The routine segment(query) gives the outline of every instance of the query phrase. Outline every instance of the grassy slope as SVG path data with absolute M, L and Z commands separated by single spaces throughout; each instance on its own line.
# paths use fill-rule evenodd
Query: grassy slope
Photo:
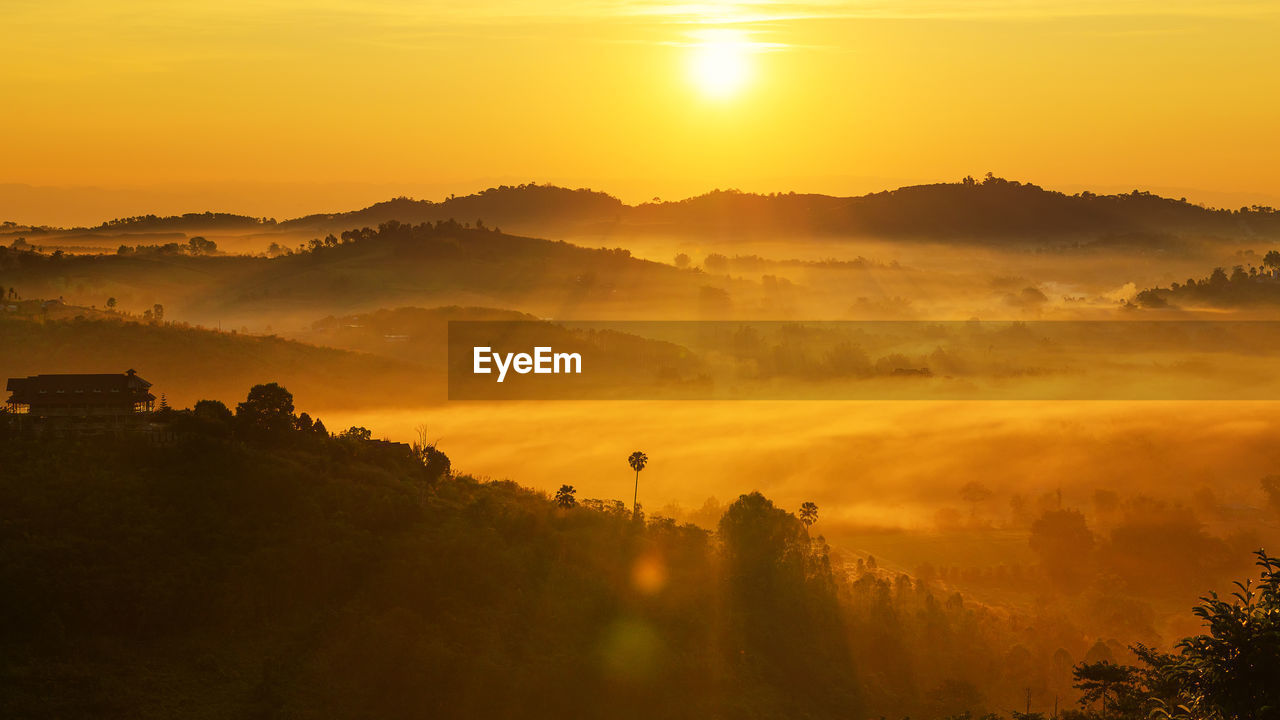
M 325 312 L 344 313 L 398 304 L 435 304 L 458 303 L 522 308 L 547 315 L 588 305 L 624 309 L 641 304 L 678 306 L 695 304 L 702 285 L 727 283 L 698 273 L 631 257 L 625 252 L 584 248 L 566 243 L 512 236 L 486 230 L 411 228 L 405 226 L 374 234 L 352 243 L 274 259 L 239 256 L 205 257 L 154 254 L 90 256 L 51 258 L 0 250 L 0 286 L 14 286 L 25 297 L 66 297 L 69 302 L 101 305 L 112 295 L 133 310 L 159 302 L 192 318 L 223 318 L 238 313 L 295 313 L 312 317 Z
M 67 320 L 47 323 L 0 318 L 0 377 L 62 372 L 115 372 L 133 368 L 153 384 L 156 396 L 165 393 L 171 404 L 185 406 L 203 398 L 220 399 L 230 405 L 243 398 L 245 389 L 258 382 L 279 381 L 309 405 L 331 407 L 365 407 L 398 403 L 427 403 L 437 391 L 421 381 L 419 368 L 394 360 L 272 337 L 242 335 L 170 325 L 153 325 L 115 320 Z

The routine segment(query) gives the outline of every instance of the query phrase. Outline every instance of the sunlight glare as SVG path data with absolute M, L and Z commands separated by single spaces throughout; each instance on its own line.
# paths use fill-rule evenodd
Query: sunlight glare
M 691 79 L 700 92 L 711 98 L 722 99 L 735 95 L 745 86 L 750 74 L 750 56 L 752 45 L 739 30 L 710 30 L 704 32 L 691 47 L 690 70 Z

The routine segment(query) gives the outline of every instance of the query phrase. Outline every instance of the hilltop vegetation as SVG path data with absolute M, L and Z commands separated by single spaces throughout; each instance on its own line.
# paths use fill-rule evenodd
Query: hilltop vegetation
M 708 278 L 699 272 L 632 258 L 626 249 L 589 249 L 566 243 L 507 235 L 484 227 L 468 227 L 455 222 L 411 225 L 389 220 L 376 228 L 343 231 L 273 258 L 165 251 L 163 247 L 104 255 L 66 255 L 0 248 L 0 285 L 18 286 L 24 296 L 71 297 L 85 305 L 88 297 L 111 295 L 129 303 L 149 305 L 157 301 L 195 316 L 251 315 L 268 307 L 273 313 L 306 313 L 310 318 L 329 309 L 370 309 L 393 304 L 450 304 L 464 298 L 482 304 L 513 307 L 550 315 L 588 303 L 621 312 L 642 302 L 668 309 L 696 306 L 702 287 L 729 283 Z
M 853 197 L 787 192 L 759 194 L 723 189 L 678 201 L 653 201 L 631 206 L 603 192 L 534 184 L 496 187 L 436 202 L 399 197 L 355 211 L 318 214 L 282 221 L 211 212 L 165 217 L 151 215 L 110 220 L 95 228 L 0 228 L 0 237 L 29 234 L 47 244 L 66 234 L 82 242 L 96 233 L 235 233 L 281 239 L 318 237 L 356 227 L 374 227 L 392 220 L 406 224 L 475 221 L 524 233 L 597 237 L 622 232 L 698 235 L 706 239 L 739 239 L 752 236 L 858 236 L 960 240 L 1001 245 L 1033 243 L 1051 239 L 1108 247 L 1180 248 L 1189 239 L 1270 237 L 1280 234 L 1280 213 L 1267 206 L 1213 209 L 1137 190 L 1124 194 L 1101 195 L 1086 191 L 1071 195 L 988 174 L 985 178 L 905 187 Z
M 84 715 L 137 718 L 170 716 L 425 717 L 705 716 L 746 714 L 835 716 L 856 706 L 849 656 L 830 632 L 839 622 L 830 568 L 797 519 L 756 495 L 735 506 L 722 525 L 729 555 L 722 565 L 706 531 L 655 519 L 646 525 L 610 504 L 566 510 L 512 483 L 484 483 L 447 474 L 448 462 L 435 448 L 399 448 L 363 440 L 361 428 L 334 437 L 294 410 L 285 390 L 259 385 L 234 414 L 212 400 L 170 417 L 182 440 L 160 448 L 106 439 L 34 444 L 20 433 L 1 440 L 0 580 L 21 592 L 5 593 L 0 708 L 7 716 Z
M 1280 304 L 1280 251 L 1271 250 L 1266 254 L 1258 265 L 1235 265 L 1229 272 L 1222 267 L 1215 267 L 1208 276 L 1200 278 L 1188 278 L 1185 283 L 1172 282 L 1168 288 L 1150 288 L 1139 293 L 1135 299 L 1139 305 L 1149 308 L 1161 308 L 1171 306 L 1207 306 L 1214 307 L 1267 306 Z
M 636 223 L 698 229 L 711 232 L 787 231 L 825 235 L 861 235 L 930 238 L 971 238 L 1001 242 L 1075 236 L 1106 245 L 1123 239 L 1157 241 L 1165 236 L 1277 234 L 1280 230 L 1280 213 L 1266 207 L 1244 208 L 1237 211 L 1215 210 L 1141 191 L 1117 195 L 1098 195 L 1087 191 L 1071 195 L 989 175 L 981 182 L 967 177 L 962 182 L 912 186 L 851 198 L 791 194 L 759 195 L 730 191 L 719 191 L 675 203 L 651 203 L 634 208 Z
M 418 222 L 477 217 L 490 224 L 515 225 L 521 229 L 573 231 L 639 230 L 698 234 L 705 237 L 786 234 L 976 239 L 980 240 L 1035 239 L 1077 236 L 1105 245 L 1124 241 L 1154 243 L 1184 236 L 1213 235 L 1233 237 L 1280 234 L 1280 213 L 1266 206 L 1219 211 L 1137 190 L 1127 194 L 1101 195 L 1086 191 L 1072 195 L 1043 189 L 1038 186 L 988 175 L 982 181 L 966 178 L 960 182 L 912 186 L 855 197 L 786 193 L 763 195 L 724 189 L 676 202 L 656 201 L 629 207 L 601 193 L 531 185 L 499 188 L 438 203 L 397 200 L 345 215 L 322 216 L 325 221 L 344 225 L 410 218 Z M 317 227 L 315 217 L 290 222 Z
M 605 193 L 584 189 L 573 189 L 531 183 L 517 186 L 499 186 L 464 196 L 452 196 L 441 203 L 400 197 L 351 212 L 306 216 L 281 223 L 281 228 L 292 229 L 374 226 L 393 219 L 406 224 L 432 223 L 446 220 L 478 218 L 491 225 L 521 224 L 527 226 L 566 222 L 617 222 L 628 208 L 618 199 Z
M 534 185 L 508 186 L 436 203 L 401 198 L 358 211 L 275 222 L 255 220 L 243 232 L 230 227 L 240 220 L 216 215 L 113 221 L 97 238 L 48 232 L 27 242 L 17 229 L 10 247 L 0 249 L 0 283 L 30 297 L 59 297 L 90 307 L 114 296 L 127 309 L 161 304 L 188 322 L 234 326 L 306 326 L 323 314 L 348 315 L 399 306 L 487 306 L 558 318 L 912 318 L 1110 311 L 1139 289 L 1220 259 L 1239 242 L 1277 235 L 1279 215 L 1267 207 L 1214 210 L 1145 193 L 1068 195 L 990 176 L 980 181 L 918 186 L 853 198 L 790 194 L 758 195 L 722 190 L 686 200 L 629 206 L 600 193 Z M 89 255 L 57 244 L 72 237 L 112 251 Z M 596 248 L 500 232 L 497 227 L 593 244 Z M 725 254 L 725 241 L 761 253 Z
M 452 472 L 449 458 L 433 446 L 380 443 L 359 427 L 332 436 L 317 419 L 296 412 L 289 391 L 270 383 L 254 387 L 234 413 L 217 400 L 156 416 L 178 435 L 174 445 L 157 446 L 125 438 L 32 439 L 26 426 L 0 421 L 0 582 L 0 610 L 8 621 L 0 629 L 0 713 L 13 717 L 516 717 L 974 717 L 1031 703 L 1044 709 L 1082 689 L 1082 718 L 1137 719 L 1156 709 L 1194 708 L 1192 717 L 1251 718 L 1275 701 L 1280 654 L 1274 627 L 1280 572 L 1265 556 L 1259 589 L 1233 604 L 1209 600 L 1199 609 L 1211 633 L 1185 641 L 1173 656 L 1138 648 L 1144 669 L 1118 663 L 1123 650 L 1090 640 L 1060 619 L 993 612 L 927 580 L 880 571 L 872 559 L 853 568 L 835 566 L 823 540 L 808 533 L 817 509 L 806 509 L 801 520 L 757 493 L 744 494 L 725 510 L 714 533 L 659 517 L 637 517 L 620 501 L 576 500 L 571 486 L 552 499 L 509 482 L 481 482 Z
M 258 271 L 231 284 L 222 291 L 241 304 L 268 300 L 274 304 L 298 302 L 313 306 L 355 297 L 363 301 L 465 296 L 480 298 L 500 306 L 562 307 L 587 302 L 624 305 L 641 297 L 650 298 L 684 294 L 694 298 L 699 284 L 696 274 L 658 263 L 635 259 L 624 249 L 588 249 L 566 243 L 512 236 L 482 227 L 468 228 L 453 222 L 411 225 L 392 220 L 377 227 L 343 232 L 341 237 L 331 236 L 311 244 L 308 251 L 280 257 L 258 267 Z
M 145 323 L 100 315 L 95 319 L 70 318 L 54 321 L 12 319 L 0 315 L 0 373 L 7 377 L 41 373 L 122 371 L 132 367 L 154 384 L 157 397 L 164 392 L 173 404 L 186 404 L 203 397 L 230 396 L 259 376 L 270 375 L 290 384 L 308 403 L 333 408 L 368 407 L 397 402 L 427 402 L 441 397 L 440 389 L 422 380 L 420 367 L 402 362 L 344 350 L 312 345 L 273 336 L 256 336 L 197 328 L 173 323 Z
M 637 335 L 624 323 L 616 329 L 606 327 L 586 329 L 542 320 L 528 314 L 485 308 L 444 307 L 428 309 L 407 307 L 339 317 L 329 316 L 314 323 L 304 338 L 323 345 L 355 350 L 417 364 L 430 371 L 432 377 L 443 383 L 446 370 L 457 380 L 471 374 L 471 347 L 487 346 L 498 352 L 526 352 L 538 346 L 554 348 L 556 352 L 581 354 L 590 364 L 589 378 L 585 379 L 590 391 L 579 383 L 560 389 L 594 397 L 616 395 L 628 397 L 653 388 L 654 383 L 703 385 L 708 369 L 702 360 L 682 345 Z M 539 378 L 526 378 L 554 395 L 558 381 L 537 384 Z M 472 385 L 473 390 L 493 384 L 487 380 Z M 449 344 L 460 351 L 450 358 Z M 449 323 L 457 321 L 466 324 L 451 328 Z

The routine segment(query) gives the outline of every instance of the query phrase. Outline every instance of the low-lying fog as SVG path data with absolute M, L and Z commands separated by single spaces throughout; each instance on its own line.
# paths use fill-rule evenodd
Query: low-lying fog
M 1271 402 L 785 402 L 581 402 L 449 404 L 430 408 L 357 412 L 316 410 L 333 427 L 363 425 L 392 440 L 415 441 L 419 426 L 457 461 L 456 470 L 491 479 L 509 479 L 551 492 L 566 482 L 578 488 L 580 497 L 628 499 L 634 480 L 625 456 L 640 448 L 651 458 L 640 479 L 642 504 L 653 513 L 674 502 L 693 512 L 709 497 L 728 500 L 757 488 L 789 507 L 811 499 L 822 508 L 822 526 L 829 539 L 852 528 L 919 529 L 950 522 L 947 509 L 972 510 L 959 493 L 965 484 L 978 479 L 993 492 L 973 511 L 980 524 L 999 526 L 1017 522 L 1008 500 L 1019 494 L 1033 505 L 1042 495 L 1062 492 L 1063 505 L 1087 507 L 1097 489 L 1116 489 L 1202 507 L 1212 495 L 1213 504 L 1235 508 L 1266 506 L 1258 480 L 1280 468 L 1280 406 Z
M 875 556 L 880 566 L 934 579 L 992 606 L 1060 610 L 1096 636 L 1160 643 L 1196 630 L 1186 611 L 1199 595 L 1250 573 L 1251 551 L 1280 538 L 1280 480 L 1263 480 L 1280 472 L 1280 405 L 1273 401 L 624 401 L 444 403 L 440 364 L 447 313 L 438 306 L 477 306 L 559 320 L 786 319 L 1166 320 L 1215 315 L 1234 319 L 1275 317 L 1280 284 L 1260 270 L 1265 243 L 1246 248 L 1223 244 L 1175 253 L 1155 250 L 799 239 L 725 242 L 653 236 L 572 238 L 585 247 L 627 248 L 603 253 L 472 229 L 392 229 L 355 242 L 325 245 L 273 259 L 137 250 L 97 257 L 15 256 L 0 278 L 18 297 L 2 331 L 13 349 L 3 361 L 8 373 L 115 371 L 134 366 L 179 408 L 209 396 L 233 406 L 253 383 L 279 381 L 294 391 L 298 406 L 335 431 L 357 425 L 394 441 L 437 440 L 458 471 L 483 479 L 507 479 L 549 493 L 568 483 L 579 497 L 631 501 L 635 478 L 625 459 L 639 449 L 651 459 L 638 481 L 645 512 L 714 527 L 725 504 L 755 489 L 792 511 L 811 500 L 821 509 L 815 531 L 832 543 L 838 565 Z M 922 344 L 907 360 L 928 356 L 935 383 L 966 374 L 1035 383 L 1082 382 L 1077 374 L 1030 373 L 1074 361 L 1099 397 L 1136 397 L 1135 388 L 1154 387 L 1153 397 L 1193 397 L 1174 388 L 1202 389 L 1212 398 L 1280 398 L 1269 332 L 1254 343 L 1185 345 L 1162 330 L 1123 336 L 1127 356 L 1112 345 L 1084 346 L 1071 358 L 1041 343 L 988 363 L 989 344 Z M 1258 273 L 1206 288 L 1266 291 L 1277 297 L 1251 305 L 1212 304 L 1153 310 L 1128 305 L 1138 291 L 1238 265 Z M 822 378 L 782 374 L 810 388 Z M 1174 362 L 1169 346 L 1195 355 Z M 1055 588 L 1045 578 L 1072 579 Z
M 1280 540 L 1277 508 L 1260 481 L 1280 468 L 1280 406 L 1272 402 L 818 402 L 615 402 L 479 404 L 371 412 L 320 412 L 330 426 L 364 425 L 394 440 L 412 441 L 421 433 L 456 459 L 456 470 L 486 479 L 511 479 L 552 494 L 562 483 L 577 487 L 578 497 L 630 501 L 635 479 L 625 460 L 634 449 L 646 451 L 651 461 L 639 477 L 639 498 L 646 512 L 714 526 L 723 505 L 755 488 L 792 510 L 806 500 L 818 503 L 821 518 L 815 528 L 846 562 L 875 555 L 883 567 L 937 577 L 981 600 L 1011 607 L 1058 607 L 1086 627 L 1130 641 L 1160 642 L 1195 630 L 1185 611 L 1199 595 L 1247 574 L 1251 550 Z M 1065 549 L 1088 565 L 1094 579 L 1057 594 L 1032 579 L 1031 567 L 1052 561 L 1033 552 L 1028 542 L 1036 519 L 1055 510 L 1077 510 L 1086 518 L 1096 546 Z M 1123 610 L 1103 620 L 1094 616 L 1099 595 Z

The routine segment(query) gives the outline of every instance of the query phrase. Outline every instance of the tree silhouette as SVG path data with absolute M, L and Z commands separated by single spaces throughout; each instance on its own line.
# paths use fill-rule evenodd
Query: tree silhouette
M 1179 640 L 1173 653 L 1160 652 L 1139 644 L 1130 647 L 1145 667 L 1117 664 L 1102 641 L 1073 670 L 1074 686 L 1083 692 L 1079 704 L 1087 709 L 1096 702 L 1102 705 L 1099 715 L 1072 713 L 1073 718 L 1101 717 L 1122 720 L 1157 717 L 1185 719 L 1258 720 L 1275 716 L 1274 709 L 1280 706 L 1280 561 L 1259 550 L 1257 566 L 1261 568 L 1260 581 L 1239 583 L 1231 600 L 1221 599 L 1215 592 L 1203 597 L 1194 612 L 1203 622 L 1208 632 Z
M 163 413 L 163 420 L 173 426 L 173 430 L 179 435 L 195 434 L 211 438 L 228 439 L 237 431 L 246 439 L 257 435 L 258 431 L 238 422 L 229 408 L 222 401 L 204 399 L 197 402 L 191 410 L 175 409 L 168 407 L 160 407 L 157 413 Z
M 188 245 L 188 249 L 191 255 L 202 255 L 215 254 L 217 250 L 216 242 L 212 241 L 200 236 L 189 238 Z
M 1029 541 L 1030 547 L 1037 555 L 1050 579 L 1062 587 L 1075 592 L 1081 588 L 1088 574 L 1095 539 L 1083 515 L 1078 510 L 1060 509 L 1046 512 L 1032 524 Z
M 635 451 L 629 456 L 628 461 L 630 467 L 634 470 L 636 475 L 635 482 L 635 490 L 633 496 L 633 517 L 638 516 L 638 478 L 639 474 L 645 467 L 647 463 L 647 455 L 640 451 Z
M 1280 475 L 1269 475 L 1261 479 L 1260 483 L 1263 491 L 1266 495 L 1270 506 L 1275 510 L 1280 511 Z
M 810 527 L 818 520 L 818 508 L 816 504 L 812 502 L 806 501 L 801 506 L 799 514 L 799 518 L 804 524 L 806 528 Z
M 1280 704 L 1280 560 L 1258 551 L 1256 564 L 1260 569 L 1260 581 L 1239 583 L 1230 601 L 1221 599 L 1215 592 L 1203 597 L 1194 612 L 1204 623 L 1208 633 L 1183 639 L 1177 645 L 1177 653 L 1167 656 L 1148 652 L 1143 660 L 1154 661 L 1158 672 L 1190 696 L 1188 705 L 1203 716 L 1229 718 L 1271 718 Z
M 361 426 L 353 426 L 348 429 L 341 432 L 338 437 L 344 439 L 348 439 L 362 441 L 368 441 L 372 439 L 372 431 Z
M 419 455 L 430 478 L 437 479 L 449 476 L 451 472 L 451 462 L 447 455 L 433 444 L 422 447 Z M 317 420 L 317 427 L 324 428 Z
M 285 434 L 293 429 L 294 421 L 293 415 L 294 407 L 292 394 L 278 383 L 271 383 L 256 385 L 249 391 L 246 401 L 238 404 L 236 410 L 236 419 L 245 430 L 251 433 L 259 433 L 277 435 Z
M 117 305 L 117 299 L 114 297 L 109 297 L 106 303 L 106 307 L 110 309 L 114 309 Z
M 192 413 L 194 417 L 213 423 L 229 426 L 233 419 L 233 414 L 222 401 L 203 399 L 193 405 Z
M 960 495 L 963 500 L 970 504 L 970 511 L 971 519 L 976 518 L 977 510 L 978 505 L 992 496 L 992 491 L 980 482 L 976 481 L 972 481 L 964 485 L 960 490 Z
M 562 484 L 555 496 L 555 501 L 558 506 L 563 509 L 570 509 L 576 506 L 576 497 L 575 499 L 576 490 L 572 485 Z
M 1141 703 L 1141 690 L 1137 687 L 1138 671 L 1131 666 L 1119 665 L 1106 661 L 1091 663 L 1083 663 L 1073 669 L 1074 686 L 1081 691 L 1080 703 L 1082 707 L 1087 708 L 1095 702 L 1100 703 L 1100 718 L 1107 718 L 1109 707 L 1112 714 L 1121 717 L 1132 717 Z

